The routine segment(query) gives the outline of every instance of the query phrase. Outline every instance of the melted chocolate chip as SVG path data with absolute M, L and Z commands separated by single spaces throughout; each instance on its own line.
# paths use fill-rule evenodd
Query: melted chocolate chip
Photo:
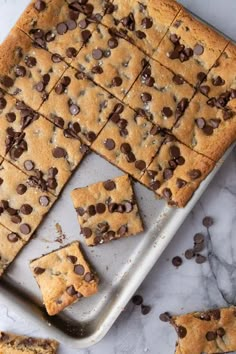
M 40 275 L 44 273 L 45 271 L 45 269 L 40 267 L 36 267 L 34 268 L 34 272 L 36 275 Z

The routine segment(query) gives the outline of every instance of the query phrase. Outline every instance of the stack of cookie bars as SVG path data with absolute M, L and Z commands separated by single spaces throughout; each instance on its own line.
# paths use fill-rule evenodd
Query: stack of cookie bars
M 0 263 L 0 275 L 13 260 L 22 247 L 27 243 L 75 170 L 90 150 L 102 156 L 156 193 L 158 197 L 166 199 L 172 205 L 183 207 L 226 150 L 236 138 L 236 85 L 234 71 L 236 67 L 236 49 L 234 45 L 206 26 L 196 20 L 173 0 L 76 0 L 33 0 L 27 8 L 0 48 Z

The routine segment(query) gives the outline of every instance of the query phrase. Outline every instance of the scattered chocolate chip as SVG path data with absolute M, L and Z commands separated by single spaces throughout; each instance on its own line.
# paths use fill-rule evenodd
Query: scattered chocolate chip
M 39 202 L 42 206 L 47 207 L 50 203 L 50 199 L 46 196 L 40 196 L 39 201 Z
M 91 237 L 92 233 L 92 230 L 90 228 L 86 227 L 82 228 L 81 230 L 85 238 L 87 238 Z
M 57 33 L 60 35 L 61 35 L 65 34 L 68 30 L 68 27 L 66 23 L 62 22 L 60 23 L 56 26 Z
M 108 40 L 108 45 L 110 49 L 113 49 L 119 46 L 117 45 L 119 44 L 117 39 L 113 37 Z
M 80 113 L 80 109 L 76 104 L 72 104 L 71 106 L 70 104 L 69 110 L 72 115 L 75 116 Z
M 88 205 L 87 211 L 89 215 L 89 216 L 93 216 L 96 215 L 96 210 L 94 205 L 90 205 L 89 207 Z
M 187 334 L 187 330 L 186 328 L 182 326 L 178 326 L 176 329 L 177 333 L 179 337 L 180 338 L 184 338 Z
M 203 129 L 205 127 L 206 123 L 204 118 L 198 118 L 194 120 L 196 121 L 195 122 L 198 127 L 198 128 Z
M 27 190 L 27 187 L 23 184 L 19 184 L 16 189 L 16 190 L 19 195 L 23 195 Z
M 116 187 L 116 186 L 115 182 L 111 180 L 108 180 L 103 183 L 104 188 L 108 191 L 111 191 L 115 189 Z
M 180 150 L 178 146 L 174 145 L 172 145 L 169 150 L 171 157 L 175 158 L 176 159 L 180 157 Z
M 195 180 L 201 177 L 202 175 L 201 171 L 197 169 L 192 169 L 194 170 L 190 170 L 188 173 L 191 179 L 194 180 Z
M 143 299 L 141 295 L 134 295 L 132 298 L 132 300 L 133 304 L 139 306 L 143 303 Z
M 167 312 L 165 312 L 159 315 L 159 319 L 163 322 L 170 322 L 171 318 L 171 315 Z
M 45 271 L 45 269 L 40 267 L 36 267 L 34 268 L 34 272 L 36 275 L 40 275 L 44 273 Z
M 13 79 L 8 76 L 4 75 L 1 80 L 2 84 L 6 87 L 9 88 L 13 86 L 14 84 L 14 83 Z
M 76 211 L 78 215 L 83 216 L 85 214 L 85 210 L 81 207 L 78 207 L 77 209 L 76 207 Z
M 150 313 L 151 309 L 151 307 L 147 305 L 143 305 L 142 303 L 141 308 L 141 313 L 144 315 L 148 315 L 146 314 Z
M 177 85 L 181 85 L 185 83 L 185 82 L 184 78 L 180 75 L 179 74 L 175 74 L 172 79 L 173 82 Z
M 85 270 L 83 266 L 84 265 L 82 265 L 78 264 L 80 265 L 75 265 L 74 270 L 74 272 L 78 275 L 82 275 L 80 276 L 84 275 Z
M 66 292 L 67 292 L 69 296 L 74 296 L 78 293 L 77 292 L 72 284 L 71 286 L 67 287 Z
M 203 251 L 205 247 L 204 241 L 203 243 L 195 244 L 193 248 L 195 253 L 198 253 Z
M 225 80 L 223 79 L 219 76 L 216 77 L 212 79 L 212 84 L 215 86 L 223 86 L 225 84 Z
M 14 70 L 17 77 L 24 77 L 26 74 L 26 70 L 24 66 L 21 66 L 17 65 Z
M 208 228 L 212 226 L 214 222 L 213 218 L 209 216 L 207 216 L 203 218 L 202 223 L 206 228 Z
M 60 147 L 57 147 L 52 150 L 52 154 L 54 158 L 65 158 L 67 155 L 67 153 L 65 149 Z
M 183 262 L 181 257 L 177 256 L 175 256 L 172 260 L 172 264 L 176 267 L 177 267 L 181 266 Z
M 123 225 L 118 229 L 117 234 L 121 237 L 126 236 L 124 235 L 128 232 L 128 228 L 127 225 Z
M 62 61 L 62 57 L 58 54 L 56 53 L 51 56 L 51 60 L 55 63 L 58 63 Z
M 28 235 L 31 231 L 31 227 L 27 224 L 21 224 L 20 227 L 21 234 L 22 233 L 26 235 Z
M 71 47 L 67 48 L 66 52 L 66 56 L 69 58 L 74 58 L 76 57 L 78 52 L 77 51 L 74 47 Z
M 210 331 L 206 333 L 206 337 L 207 341 L 212 341 L 216 339 L 217 338 L 217 334 L 214 332 Z
M 207 85 L 201 85 L 199 88 L 200 92 L 205 95 L 207 96 L 210 91 L 210 87 Z
M 96 204 L 96 211 L 98 214 L 102 214 L 106 211 L 106 207 L 105 204 L 101 203 L 97 203 L 99 204 Z
M 87 272 L 84 277 L 84 280 L 87 282 L 92 282 L 90 281 L 94 280 L 94 278 L 93 274 L 92 274 L 89 272 Z
M 221 328 L 218 328 L 216 332 L 218 336 L 223 337 L 224 336 L 226 332 L 225 332 L 224 328 L 220 327 Z
M 203 236 L 201 233 L 196 233 L 198 234 L 195 234 L 193 239 L 194 241 L 194 243 L 199 244 L 204 242 L 205 240 L 204 234 Z
M 141 171 L 145 170 L 146 166 L 146 165 L 145 161 L 141 160 L 137 160 L 135 163 L 135 167 L 139 170 Z
M 112 81 L 112 86 L 115 87 L 121 86 L 123 81 L 122 78 L 118 77 L 115 77 Z
M 141 94 L 141 98 L 144 103 L 146 103 L 152 100 L 152 98 L 151 94 L 150 94 L 146 92 L 145 92 Z
M 193 249 L 189 249 L 185 251 L 185 258 L 189 260 L 195 257 L 195 253 Z
M 23 204 L 20 209 L 20 212 L 25 215 L 30 215 L 32 213 L 33 209 L 31 206 L 32 205 L 27 204 Z
M 35 166 L 33 162 L 34 161 L 28 160 L 27 159 L 24 163 L 24 167 L 26 171 L 32 171 L 33 170 Z
M 96 60 L 100 60 L 103 56 L 103 51 L 101 49 L 97 48 L 98 49 L 93 49 L 92 54 L 93 58 Z
M 44 11 L 46 7 L 46 5 L 45 1 L 40 0 L 36 0 L 35 4 L 34 5 L 35 9 L 40 12 Z
M 68 261 L 69 261 L 73 264 L 75 264 L 77 261 L 77 257 L 72 255 L 68 255 L 67 257 Z
M 203 54 L 204 52 L 204 47 L 202 45 L 198 44 L 196 44 L 193 50 L 195 55 L 199 55 L 198 56 Z
M 18 241 L 19 240 L 19 236 L 15 233 L 11 233 L 9 234 L 8 234 L 7 238 L 10 242 L 14 243 Z
M 168 200 L 170 200 L 172 196 L 172 193 L 170 189 L 168 188 L 164 188 L 162 192 L 163 197 L 167 199 Z
M 112 139 L 106 139 L 104 142 L 105 147 L 109 150 L 113 150 L 115 148 L 115 144 L 116 145 L 114 140 Z
M 205 256 L 198 254 L 197 253 L 196 258 L 195 260 L 197 264 L 202 264 L 206 262 L 207 260 L 207 258 Z
M 173 114 L 173 112 L 171 108 L 169 107 L 163 107 L 162 111 L 162 115 L 166 117 L 167 118 L 171 117 Z

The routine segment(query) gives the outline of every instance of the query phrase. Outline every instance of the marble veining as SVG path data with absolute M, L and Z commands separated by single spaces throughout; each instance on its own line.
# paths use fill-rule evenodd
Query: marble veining
M 110 354 L 123 354 L 127 353 L 136 354 L 148 353 L 155 354 L 173 354 L 176 337 L 173 329 L 166 324 L 159 321 L 158 317 L 161 312 L 166 311 L 177 314 L 197 310 L 202 310 L 217 306 L 227 306 L 236 303 L 236 239 L 235 235 L 236 217 L 236 148 L 231 154 L 198 203 L 177 233 L 174 239 L 152 270 L 138 291 L 144 298 L 146 303 L 152 305 L 152 312 L 146 316 L 141 315 L 140 309 L 131 304 L 128 305 L 105 338 L 98 344 L 88 349 L 78 351 L 78 350 L 61 345 L 59 354 Z M 180 2 L 188 8 L 221 30 L 232 38 L 236 39 L 236 23 L 235 19 L 236 5 L 235 0 L 227 0 L 227 4 L 219 0 L 184 0 Z M 47 334 L 32 323 L 29 323 L 8 308 L 0 302 L 0 326 L 1 330 L 7 330 L 33 336 L 47 336 Z M 186 249 L 192 246 L 193 236 L 196 232 L 203 232 L 207 239 L 207 249 L 203 252 L 208 258 L 208 262 L 198 266 L 193 260 L 185 260 L 182 266 L 175 270 L 171 263 L 172 256 L 182 255 Z M 0 0 L 0 42 L 3 40 L 25 6 L 29 0 Z M 215 222 L 208 233 L 201 223 L 205 215 L 214 216 Z

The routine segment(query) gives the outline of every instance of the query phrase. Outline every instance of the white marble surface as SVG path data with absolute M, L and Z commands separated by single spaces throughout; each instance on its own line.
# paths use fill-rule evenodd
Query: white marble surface
M 205 309 L 216 306 L 226 306 L 230 304 L 236 304 L 236 240 L 234 228 L 236 224 L 236 155 L 234 150 L 203 196 L 176 235 L 174 239 L 144 282 L 138 292 L 144 296 L 145 302 L 153 306 L 150 314 L 146 316 L 141 315 L 139 309 L 129 304 L 108 334 L 102 341 L 90 349 L 78 350 L 61 345 L 59 354 L 105 354 L 121 354 L 125 353 L 138 354 L 144 353 L 161 354 L 173 354 L 176 337 L 174 331 L 167 325 L 160 322 L 158 318 L 160 313 L 167 310 L 173 313 L 182 313 L 195 310 Z M 236 0 L 182 0 L 181 2 L 188 8 L 236 40 L 236 23 L 235 19 L 236 7 Z M 204 215 L 213 215 L 216 224 L 210 229 L 210 241 L 204 254 L 208 254 L 209 262 L 199 266 L 192 261 L 187 261 L 178 269 L 173 268 L 170 261 L 173 256 L 182 254 L 186 249 L 192 245 L 192 236 L 197 232 L 205 232 L 201 222 Z M 0 329 L 9 330 L 33 336 L 48 336 L 32 323 L 28 323 L 13 312 L 2 303 L 0 303 Z M 28 0 L 0 0 L 0 42 L 1 42 L 22 11 Z

